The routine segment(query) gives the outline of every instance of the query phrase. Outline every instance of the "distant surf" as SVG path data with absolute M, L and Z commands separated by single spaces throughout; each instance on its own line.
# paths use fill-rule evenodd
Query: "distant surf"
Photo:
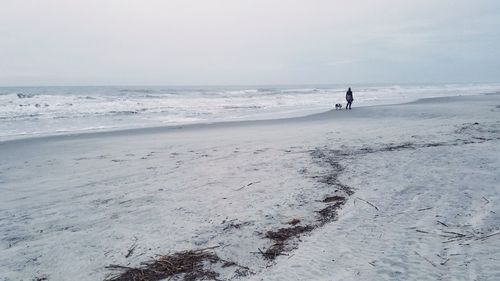
M 239 120 L 271 119 L 298 116 L 325 111 L 333 108 L 335 103 L 343 103 L 346 86 L 314 86 L 300 87 L 294 86 L 262 87 L 124 87 L 0 87 L 0 140 L 79 132 L 151 127 L 155 126 Z M 354 107 L 408 102 L 423 98 L 463 95 L 473 95 L 500 91 L 500 84 L 430 84 L 426 85 L 350 85 L 354 92 Z

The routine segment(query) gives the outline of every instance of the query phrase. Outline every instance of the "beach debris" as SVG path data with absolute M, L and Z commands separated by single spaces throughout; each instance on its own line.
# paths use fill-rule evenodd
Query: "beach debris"
M 267 238 L 275 242 L 265 251 L 258 249 L 260 254 L 262 254 L 266 259 L 270 260 L 274 260 L 277 256 L 282 255 L 286 255 L 284 253 L 286 249 L 288 241 L 294 238 L 296 238 L 305 233 L 311 232 L 316 226 L 310 225 L 305 226 L 296 226 L 284 228 L 281 228 L 275 231 L 268 231 L 265 236 Z
M 489 238 L 500 234 L 500 232 L 495 232 L 497 233 L 490 234 L 485 236 L 479 237 L 475 240 L 483 240 L 483 241 Z
M 233 220 L 227 221 L 223 221 L 222 224 L 226 224 L 225 225 L 223 229 L 224 231 L 232 229 L 239 229 L 243 226 L 247 226 L 251 224 L 251 222 L 236 222 L 237 220 L 235 219 Z
M 189 281 L 200 280 L 217 280 L 219 274 L 208 267 L 211 264 L 218 264 L 222 267 L 238 266 L 241 269 L 249 269 L 246 267 L 240 266 L 231 261 L 223 260 L 212 251 L 210 251 L 220 246 L 216 246 L 201 249 L 185 251 L 176 253 L 169 255 L 162 255 L 155 259 L 141 264 L 139 267 L 132 267 L 117 265 L 110 265 L 106 268 L 119 272 L 107 278 L 105 281 L 158 281 L 178 275 L 183 274 L 183 280 Z
M 437 265 L 433 262 L 427 258 L 423 256 L 419 253 L 416 251 L 414 251 L 415 254 L 422 258 L 434 267 L 437 267 Z
M 342 196 L 337 196 L 338 195 L 334 196 L 329 196 L 323 199 L 322 201 L 323 203 L 327 203 L 341 201 L 345 201 L 346 199 L 346 198 Z
M 284 244 L 274 244 L 264 252 L 259 248 L 258 247 L 258 252 L 251 252 L 249 253 L 257 254 L 261 254 L 264 258 L 269 260 L 273 260 L 278 256 L 288 256 L 288 254 L 285 254 Z M 266 268 L 270 266 L 269 264 Z
M 293 237 L 295 237 L 305 232 L 309 232 L 313 230 L 314 228 L 313 226 L 309 225 L 307 226 L 297 226 L 286 228 L 282 228 L 275 231 L 268 231 L 265 236 L 265 237 L 275 241 L 285 241 Z
M 358 199 L 366 203 L 374 208 L 378 211 L 379 211 L 379 208 L 370 202 L 366 200 L 359 197 L 356 197 L 356 199 Z
M 337 219 L 338 213 L 338 209 L 339 209 L 344 205 L 346 201 L 345 200 L 343 201 L 338 201 L 334 204 L 332 204 L 316 212 L 320 215 L 319 221 L 321 226 L 322 225 Z
M 452 231 L 442 231 L 442 232 L 450 234 L 457 235 L 453 238 L 463 237 L 466 237 L 466 235 L 464 234 Z
M 449 226 L 445 223 L 438 220 L 437 223 L 438 223 L 446 227 L 447 227 Z
M 137 246 L 138 239 L 135 235 L 134 237 L 134 241 L 131 246 L 130 246 L 126 255 L 125 254 L 125 258 L 129 258 L 133 253 Z
M 218 264 L 221 268 L 234 266 L 239 268 L 235 271 L 236 276 L 245 276 L 251 272 L 248 267 L 241 266 L 231 261 L 227 261 L 222 259 L 212 251 L 215 247 L 185 251 L 167 255 L 162 255 L 149 261 L 142 263 L 137 267 L 133 267 L 118 265 L 110 265 L 105 268 L 118 272 L 108 277 L 105 281 L 157 281 L 182 275 L 183 279 L 188 281 L 201 280 L 217 280 L 219 273 L 210 268 L 210 265 Z M 337 218 L 337 210 L 345 204 L 348 196 L 354 194 L 353 189 L 339 181 L 338 177 L 343 170 L 339 162 L 341 156 L 347 156 L 338 151 L 325 151 L 317 149 L 312 152 L 313 157 L 318 159 L 329 166 L 328 172 L 316 178 L 319 182 L 343 192 L 344 196 L 335 195 L 324 198 L 322 202 L 329 205 L 319 211 L 320 218 L 317 223 L 309 225 L 298 225 L 301 221 L 295 217 L 287 223 L 292 226 L 266 232 L 265 238 L 272 240 L 272 245 L 264 251 L 258 247 L 258 252 L 250 252 L 262 255 L 266 260 L 273 260 L 278 256 L 288 255 L 286 252 L 294 248 L 292 241 Z M 235 223 L 231 220 L 223 229 L 227 230 L 233 228 L 237 229 L 247 223 Z M 131 257 L 137 244 L 136 240 L 128 250 L 126 257 Z M 238 191 L 262 181 L 253 181 L 235 190 Z M 222 223 L 226 223 L 225 219 Z
M 313 178 L 329 187 L 333 187 L 336 191 L 342 191 L 345 196 L 336 195 L 332 196 L 328 196 L 318 202 L 328 203 L 326 207 L 316 212 L 321 216 L 316 223 L 303 226 L 298 225 L 301 221 L 295 218 L 287 222 L 292 227 L 287 227 L 272 231 L 267 231 L 264 237 L 271 240 L 273 244 L 263 252 L 260 248 L 258 252 L 251 252 L 257 254 L 261 254 L 265 259 L 272 260 L 281 255 L 287 255 L 285 252 L 292 250 L 291 240 L 298 238 L 303 235 L 312 231 L 316 228 L 320 227 L 327 223 L 337 219 L 338 211 L 347 201 L 347 196 L 354 194 L 352 188 L 340 182 L 338 177 L 344 168 L 339 162 L 341 160 L 340 156 L 346 156 L 341 151 L 316 148 L 311 153 L 312 157 L 328 165 L 328 172 L 317 176 L 313 176 Z M 238 190 L 250 185 L 250 184 L 242 187 Z M 301 170 L 304 172 L 308 170 Z
M 250 186 L 254 184 L 260 183 L 262 181 L 254 181 L 256 182 L 251 182 L 246 185 L 243 186 L 235 190 L 236 191 L 242 190 L 244 188 Z

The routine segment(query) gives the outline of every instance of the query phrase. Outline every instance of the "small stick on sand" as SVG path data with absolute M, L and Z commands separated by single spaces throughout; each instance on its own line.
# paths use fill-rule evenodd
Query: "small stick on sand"
M 485 240 L 493 236 L 498 235 L 500 234 L 500 232 L 497 232 L 489 235 L 487 235 L 483 237 L 479 237 L 478 239 Z
M 246 270 L 250 270 L 250 268 L 245 266 L 243 266 L 231 261 L 220 259 L 225 263 L 222 266 L 223 268 L 226 267 L 234 266 L 239 267 Z
M 462 240 L 462 238 L 453 238 L 455 239 L 446 240 L 448 241 L 444 241 L 441 243 L 447 243 L 456 242 Z
M 217 248 L 221 247 L 219 246 L 221 245 L 215 245 L 217 246 L 213 246 L 199 249 L 193 250 L 196 252 L 202 252 L 207 250 L 211 250 Z
M 428 207 L 426 208 L 416 210 L 419 211 L 423 211 L 428 210 L 434 208 L 432 207 Z
M 131 246 L 130 246 L 126 255 L 125 254 L 125 258 L 129 258 L 133 253 L 136 247 L 137 247 L 137 243 L 138 239 L 135 235 L 134 237 L 134 241 Z
M 437 222 L 442 225 L 446 227 L 448 227 L 448 225 L 438 220 Z
M 368 204 L 373 207 L 378 211 L 379 211 L 378 207 L 368 201 L 358 197 L 355 198 L 358 199 Z
M 466 235 L 464 234 L 451 231 L 442 231 L 445 233 L 454 234 L 458 236 L 456 237 L 465 237 Z
M 427 258 L 418 253 L 419 252 L 414 251 L 416 255 L 420 256 L 422 258 L 432 265 L 433 267 L 437 267 L 437 265 L 435 264 Z
M 485 205 L 491 202 L 483 196 L 482 195 L 482 200 L 483 198 L 486 202 L 486 204 Z
M 237 191 L 242 190 L 244 188 L 252 185 L 258 183 L 262 182 L 260 181 L 255 181 L 257 182 L 252 182 L 239 188 L 234 191 Z

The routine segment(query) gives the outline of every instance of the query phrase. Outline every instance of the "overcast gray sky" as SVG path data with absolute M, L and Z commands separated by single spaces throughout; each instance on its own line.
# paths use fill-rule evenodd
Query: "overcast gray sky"
M 215 85 L 360 83 L 463 82 L 500 82 L 500 1 L 496 0 L 328 0 L 137 0 L 0 0 L 0 86 L 17 85 L 120 85 L 126 84 L 147 85 Z

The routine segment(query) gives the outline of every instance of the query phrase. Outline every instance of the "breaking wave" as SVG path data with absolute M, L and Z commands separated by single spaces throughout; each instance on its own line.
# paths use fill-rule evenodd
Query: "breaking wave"
M 298 116 L 308 113 L 325 111 L 332 108 L 335 103 L 344 102 L 345 87 L 332 86 L 326 87 L 316 87 L 190 87 L 58 87 L 0 88 L 0 140 L 17 136 L 52 134 L 59 132 L 72 132 L 96 129 L 102 130 L 205 122 Z M 407 102 L 422 98 L 458 95 L 469 95 L 500 91 L 500 84 L 450 84 L 446 85 L 377 85 L 353 87 L 355 98 L 355 106 L 363 106 Z

